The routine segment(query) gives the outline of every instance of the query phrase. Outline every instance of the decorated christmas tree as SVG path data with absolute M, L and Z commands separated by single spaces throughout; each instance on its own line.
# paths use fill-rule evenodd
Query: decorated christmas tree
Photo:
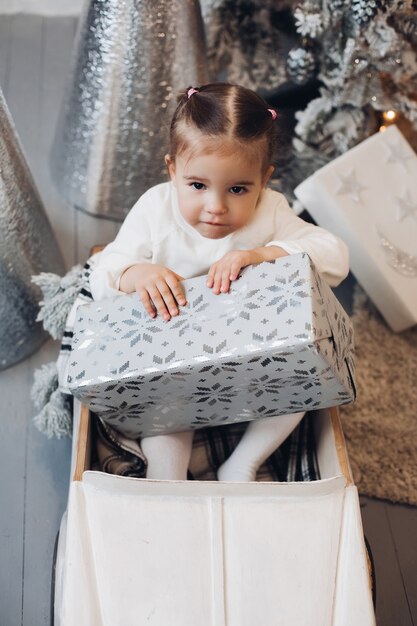
M 295 123 L 292 128 L 292 149 L 290 158 L 280 165 L 275 185 L 291 197 L 295 186 L 321 166 L 349 149 L 386 124 L 401 118 L 409 127 L 411 133 L 417 126 L 417 12 L 412 0 L 306 0 L 302 3 L 268 0 L 261 3 L 249 0 L 221 0 L 213 5 L 209 21 L 209 54 L 213 74 L 224 73 L 231 80 L 258 90 L 272 104 L 283 102 L 279 95 L 291 83 L 293 87 L 309 85 L 314 86 L 310 102 L 295 103 Z

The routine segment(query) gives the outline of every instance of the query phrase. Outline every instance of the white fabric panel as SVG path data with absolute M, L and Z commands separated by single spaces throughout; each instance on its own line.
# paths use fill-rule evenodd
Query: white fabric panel
M 332 609 L 337 562 L 339 535 L 344 493 L 343 488 L 318 496 L 295 498 L 237 500 L 231 498 L 225 506 L 225 563 L 227 586 L 227 626 L 251 626 L 255 624 L 327 626 L 331 626 Z
M 337 577 L 334 614 L 332 626 L 350 626 L 354 624 L 368 626 L 376 626 L 367 562 L 365 557 L 366 551 L 363 533 L 358 494 L 356 486 L 351 486 L 345 489 L 345 495 Z
M 72 482 L 69 495 L 68 508 L 67 530 L 65 540 L 65 560 L 63 580 L 62 607 L 56 607 L 56 612 L 60 617 L 57 626 L 79 626 L 83 624 L 90 624 L 96 626 L 105 626 L 102 619 L 97 586 L 96 569 L 96 564 L 93 558 L 92 535 L 86 507 L 84 492 L 84 486 L 82 482 Z
M 102 626 L 149 624 L 164 626 L 169 623 L 184 626 L 252 626 L 255 622 L 283 625 L 339 626 L 332 618 L 337 564 L 339 558 L 338 593 L 341 603 L 337 609 L 342 616 L 346 603 L 367 606 L 366 582 L 357 577 L 358 585 L 349 591 L 349 597 L 343 590 L 343 580 L 352 580 L 364 562 L 363 548 L 358 541 L 339 547 L 346 483 L 342 476 L 310 483 L 215 483 L 152 481 L 111 476 L 101 473 L 85 472 L 83 482 L 71 484 L 61 618 L 57 626 L 71 626 L 86 623 Z M 346 515 L 346 508 L 342 537 L 360 537 L 357 516 Z M 350 623 L 374 624 L 363 620 Z M 354 548 L 357 556 L 348 554 Z M 340 625 L 349 624 L 348 617 Z

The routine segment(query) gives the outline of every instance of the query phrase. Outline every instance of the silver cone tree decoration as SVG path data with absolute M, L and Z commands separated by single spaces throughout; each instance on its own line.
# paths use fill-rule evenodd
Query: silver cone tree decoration
M 203 24 L 198 0 L 87 0 L 80 21 L 68 90 L 54 144 L 51 162 L 53 177 L 59 190 L 70 205 L 96 216 L 122 221 L 139 196 L 150 187 L 167 179 L 164 157 L 167 149 L 170 120 L 175 109 L 177 92 L 191 85 L 199 85 L 208 81 Z
M 0 90 L 0 371 L 27 357 L 39 347 L 47 337 L 37 319 L 41 294 L 40 289 L 31 282 L 32 275 L 44 271 L 64 272 L 64 265 L 61 254 L 28 166 L 7 106 Z

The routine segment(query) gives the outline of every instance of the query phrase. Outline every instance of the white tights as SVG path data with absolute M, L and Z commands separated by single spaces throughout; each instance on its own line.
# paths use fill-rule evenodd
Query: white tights
M 241 439 L 229 458 L 222 465 L 218 470 L 218 481 L 238 481 L 243 482 L 255 480 L 257 471 L 262 464 L 285 440 L 300 422 L 305 412 L 288 415 L 264 418 L 250 422 Z M 148 462 L 147 479 L 186 480 L 188 466 L 191 458 L 193 431 L 142 438 L 141 446 Z

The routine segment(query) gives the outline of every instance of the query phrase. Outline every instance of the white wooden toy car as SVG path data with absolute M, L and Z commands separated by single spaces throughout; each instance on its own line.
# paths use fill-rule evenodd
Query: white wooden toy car
M 337 409 L 320 410 L 315 417 L 316 452 L 321 479 L 313 482 L 274 482 L 230 483 L 199 481 L 172 482 L 120 477 L 89 470 L 91 417 L 87 408 L 75 402 L 72 478 L 67 509 L 62 521 L 57 549 L 54 602 L 54 626 L 226 626 L 375 626 L 370 565 L 364 540 L 357 489 L 353 481 Z

